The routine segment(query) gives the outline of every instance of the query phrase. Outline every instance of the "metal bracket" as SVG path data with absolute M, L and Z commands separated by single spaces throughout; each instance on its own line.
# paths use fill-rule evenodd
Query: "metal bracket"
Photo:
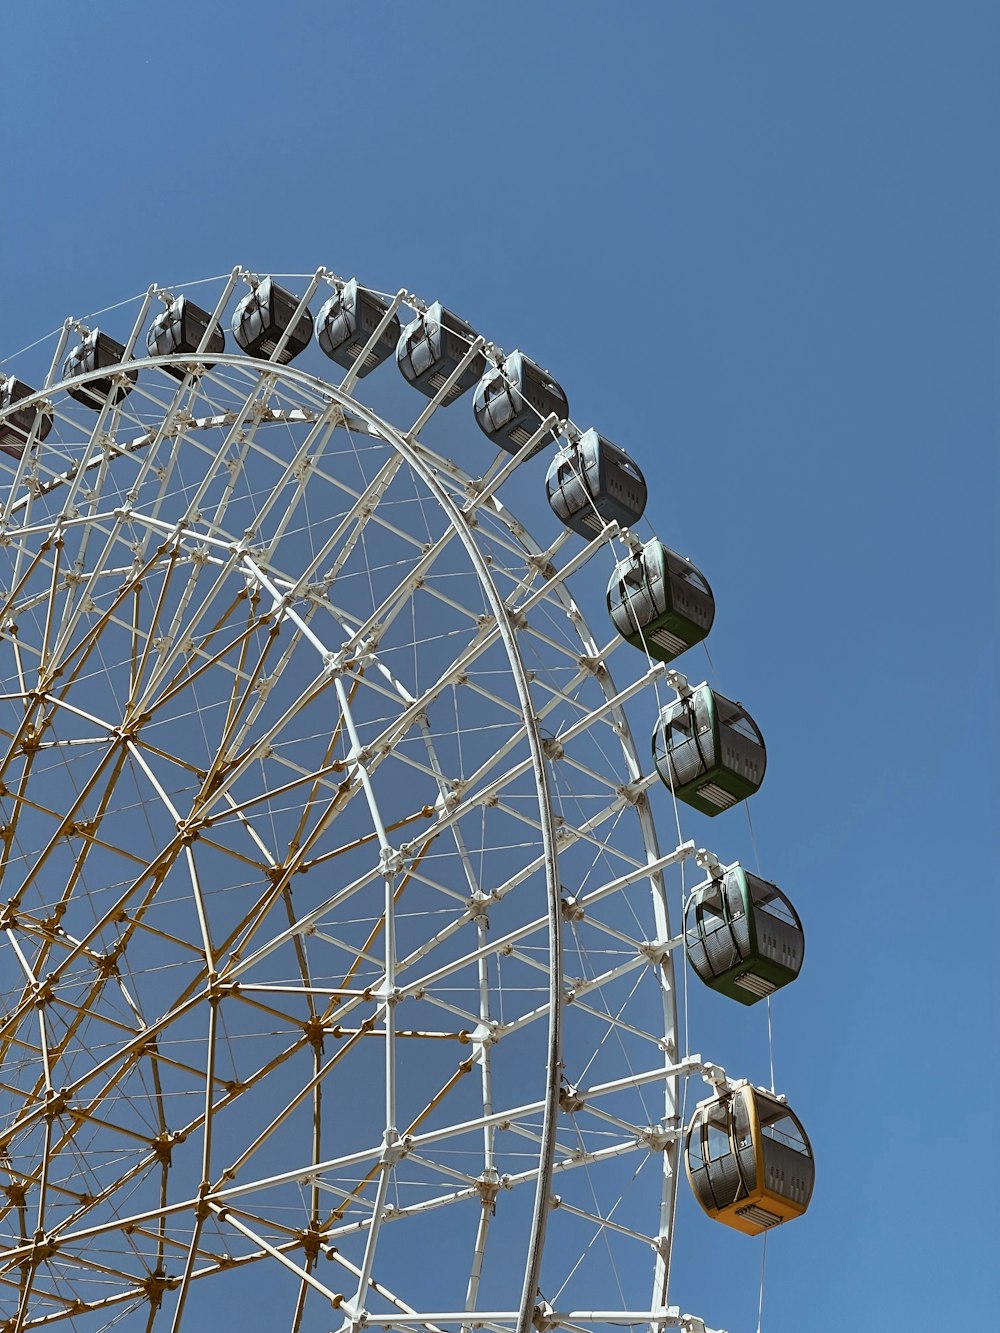
M 718 880 L 722 878 L 726 869 L 713 852 L 703 848 L 698 850 L 695 857 L 697 865 L 708 873 L 711 878 Z
M 693 695 L 694 691 L 685 675 L 678 671 L 669 669 L 666 673 L 666 681 L 676 692 L 678 696 L 683 699 L 689 698 Z

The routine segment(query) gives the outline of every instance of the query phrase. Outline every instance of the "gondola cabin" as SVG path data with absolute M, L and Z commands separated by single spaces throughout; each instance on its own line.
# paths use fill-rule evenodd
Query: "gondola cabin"
M 33 437 L 36 442 L 44 440 L 48 435 L 52 426 L 51 405 L 42 399 L 27 407 L 17 407 L 19 403 L 35 394 L 36 390 L 15 377 L 0 377 L 0 450 L 17 460 L 21 457 L 29 440 Z
M 435 398 L 465 357 L 477 335 L 470 325 L 443 307 L 440 302 L 436 302 L 402 329 L 396 348 L 397 365 L 408 382 L 428 398 Z M 442 400 L 443 407 L 449 405 L 480 380 L 486 366 L 485 357 L 477 351 Z
M 542 420 L 554 413 L 561 421 L 569 416 L 568 400 L 561 386 L 546 372 L 520 351 L 515 350 L 499 365 L 489 369 L 477 386 L 474 401 L 474 415 L 480 428 L 494 444 L 513 454 L 517 453 L 537 431 Z M 528 456 L 532 457 L 557 439 L 555 431 L 550 431 L 540 438 Z
M 204 341 L 204 354 L 220 354 L 225 348 L 225 337 L 221 328 L 216 322 L 210 331 L 211 315 L 182 295 L 173 300 L 153 322 L 147 333 L 146 344 L 150 357 L 171 356 L 197 352 Z M 179 380 L 184 380 L 187 370 L 183 365 L 163 366 L 164 371 Z
M 685 1159 L 688 1178 L 698 1203 L 711 1218 L 747 1234 L 756 1235 L 806 1212 L 812 1194 L 815 1172 L 811 1147 L 800 1122 L 779 1096 L 742 1083 L 723 1094 L 698 1104 L 685 1138 Z
M 283 336 L 290 327 L 301 299 L 268 277 L 246 295 L 235 308 L 232 318 L 232 332 L 239 347 L 250 356 L 265 360 L 270 360 Z M 313 317 L 306 307 L 292 328 L 281 352 L 275 360 L 281 365 L 288 364 L 308 346 L 313 334 Z
M 641 518 L 646 505 L 647 487 L 641 470 L 625 451 L 601 436 L 593 429 L 588 429 L 577 442 L 563 447 L 553 458 L 546 476 L 546 491 L 551 509 L 565 525 L 585 538 L 593 538 L 608 522 L 615 521 L 627 528 Z
M 749 1006 L 796 979 L 804 958 L 804 935 L 801 922 L 790 901 L 777 886 L 751 873 L 737 863 L 723 869 L 692 891 L 685 910 L 685 944 L 688 961 L 699 978 L 715 991 Z
M 660 779 L 677 798 L 710 817 L 757 792 L 763 780 L 766 763 L 766 752 L 762 735 L 753 720 L 740 704 L 730 700 L 703 683 L 665 707 L 662 711 L 653 734 L 653 756 Z
M 357 378 L 363 378 L 393 354 L 400 336 L 400 323 L 396 313 L 391 317 L 373 347 L 365 353 L 365 347 L 390 307 L 388 302 L 359 285 L 356 279 L 352 279 L 323 305 L 317 317 L 316 335 L 319 346 L 326 356 L 346 370 L 356 369 Z
M 668 663 L 705 638 L 711 629 L 715 614 L 715 601 L 710 587 L 700 571 L 689 561 L 654 539 L 616 565 L 607 589 L 607 605 L 613 624 L 626 641 L 656 659 Z
M 125 354 L 125 346 L 96 328 L 70 350 L 63 364 L 62 375 L 68 379 L 84 373 L 106 368 L 119 367 Z M 138 371 L 132 370 L 117 375 L 95 378 L 84 384 L 68 388 L 67 393 L 78 402 L 95 410 L 100 410 L 108 399 L 113 403 L 121 402 L 131 391 L 138 378 Z

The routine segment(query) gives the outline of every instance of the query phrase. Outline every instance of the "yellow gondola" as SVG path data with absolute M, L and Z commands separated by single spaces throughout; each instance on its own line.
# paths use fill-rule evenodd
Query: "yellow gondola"
M 697 1105 L 685 1139 L 685 1162 L 689 1182 L 700 1205 L 711 1218 L 747 1234 L 758 1234 L 806 1212 L 813 1189 L 815 1169 L 811 1146 L 801 1124 L 782 1098 L 744 1082 Z

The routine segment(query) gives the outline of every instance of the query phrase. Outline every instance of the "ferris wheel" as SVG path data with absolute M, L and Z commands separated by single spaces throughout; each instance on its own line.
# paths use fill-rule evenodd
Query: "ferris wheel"
M 703 1209 L 738 1230 L 759 1233 L 805 1210 L 813 1184 L 809 1141 L 784 1101 L 680 1047 L 673 954 L 718 992 L 750 1005 L 796 977 L 804 951 L 799 917 L 777 886 L 679 837 L 660 848 L 647 794 L 654 784 L 712 816 L 754 792 L 764 776 L 764 740 L 744 708 L 668 665 L 711 629 L 715 600 L 697 567 L 659 542 L 634 535 L 647 498 L 640 466 L 605 436 L 573 426 L 562 385 L 519 350 L 508 355 L 439 303 L 373 291 L 323 270 L 298 282 L 236 270 L 229 277 L 148 293 L 106 316 L 124 342 L 91 321 L 68 320 L 32 380 L 19 364 L 0 384 L 0 848 L 4 877 L 0 923 L 0 1319 L 5 1333 L 49 1326 L 187 1329 L 234 1316 L 248 1328 L 587 1329 L 626 1324 L 704 1329 L 671 1300 L 670 1265 L 681 1158 Z M 539 538 L 514 513 L 528 494 L 547 496 L 555 531 Z M 668 904 L 686 862 L 702 872 L 674 934 Z M 611 617 L 589 626 L 579 603 L 598 571 Z M 708 1080 L 709 1093 L 685 1128 L 681 1092 L 688 1077 Z M 453 405 L 471 390 L 475 425 L 455 447 Z

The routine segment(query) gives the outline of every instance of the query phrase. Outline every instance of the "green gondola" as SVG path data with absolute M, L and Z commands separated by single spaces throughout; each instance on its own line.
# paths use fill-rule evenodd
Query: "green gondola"
M 711 689 L 706 682 L 689 691 L 662 710 L 653 734 L 653 756 L 660 779 L 678 798 L 708 816 L 713 816 L 755 793 L 762 783 L 766 764 L 766 753 L 762 735 L 754 722 L 741 706 Z
M 656 659 L 669 662 L 708 636 L 714 619 L 715 603 L 711 589 L 701 573 L 690 561 L 671 550 L 654 538 L 637 551 L 616 565 L 607 589 L 607 606 L 615 627 L 626 641 Z
M 797 979 L 804 956 L 804 934 L 799 917 L 788 899 L 777 886 L 745 870 L 738 862 L 728 867 L 719 867 L 712 877 L 692 890 L 685 912 L 685 941 L 688 960 L 699 978 L 711 988 L 748 1006 Z

